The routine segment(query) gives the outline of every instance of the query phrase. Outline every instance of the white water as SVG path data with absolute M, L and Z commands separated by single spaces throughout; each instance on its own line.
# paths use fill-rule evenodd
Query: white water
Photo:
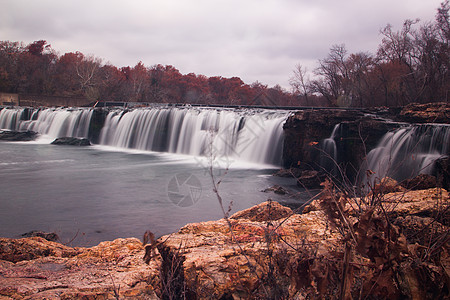
M 324 169 L 328 172 L 331 172 L 334 176 L 337 171 L 337 166 L 338 156 L 336 143 L 335 139 L 340 128 L 340 124 L 336 124 L 329 138 L 325 139 L 321 142 L 320 165 Z
M 388 176 L 397 180 L 402 180 L 408 178 L 412 178 L 420 174 L 433 174 L 435 161 L 439 158 L 449 154 L 450 148 L 450 126 L 441 124 L 437 125 L 428 124 L 426 125 L 414 125 L 386 133 L 376 148 L 370 151 L 367 157 L 367 164 L 363 166 L 363 175 L 367 169 L 375 172 L 370 181 L 379 180 L 384 177 Z M 364 184 L 367 180 L 364 174 L 363 182 Z
M 148 151 L 165 152 L 184 155 L 213 157 L 220 160 L 237 160 L 247 162 L 281 166 L 283 135 L 282 126 L 289 113 L 276 111 L 234 110 L 198 108 L 178 108 L 158 107 L 156 108 L 135 109 L 130 111 L 122 110 L 113 110 L 108 114 L 100 134 L 100 145 L 123 149 L 134 149 Z M 40 140 L 47 143 L 59 137 L 88 137 L 92 113 L 92 109 L 70 109 L 64 108 L 37 110 L 17 108 L 0 110 L 0 129 L 24 131 L 31 130 L 41 134 Z
M 59 137 L 78 137 L 80 138 L 88 136 L 89 126 L 92 114 L 92 109 L 71 109 L 61 108 L 33 109 L 28 109 L 20 108 L 18 109 L 2 109 L 0 112 L 0 129 L 6 130 L 27 131 L 33 131 L 46 136 L 49 139 L 53 140 Z
M 287 117 L 287 113 L 273 112 L 262 112 L 204 109 L 151 108 L 153 109 L 139 109 L 127 112 L 121 110 L 109 112 L 100 136 L 100 144 L 117 147 L 200 156 L 210 156 L 236 159 L 245 161 L 277 165 L 281 165 L 282 140 L 283 136 L 282 125 Z
M 19 109 L 4 109 L 0 110 L 0 129 L 15 130 L 19 130 L 18 126 L 19 126 L 21 122 L 20 121 L 23 113 L 25 109 L 21 108 Z

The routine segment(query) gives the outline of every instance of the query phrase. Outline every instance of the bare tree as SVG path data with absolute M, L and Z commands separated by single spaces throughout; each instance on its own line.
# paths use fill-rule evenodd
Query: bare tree
M 310 92 L 309 83 L 309 78 L 307 75 L 307 69 L 300 64 L 299 65 L 298 63 L 293 71 L 293 75 L 289 80 L 289 84 L 291 85 L 293 94 L 303 96 L 307 105 L 310 105 L 308 97 L 308 93 Z
M 80 87 L 83 92 L 87 98 L 94 100 L 98 99 L 98 87 L 97 89 L 98 81 L 98 76 L 102 61 L 100 58 L 97 58 L 92 55 L 88 55 L 90 56 L 84 57 L 75 64 L 77 74 L 79 81 Z

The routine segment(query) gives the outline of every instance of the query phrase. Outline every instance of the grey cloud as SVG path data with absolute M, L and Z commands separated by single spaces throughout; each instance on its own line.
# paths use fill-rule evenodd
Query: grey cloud
M 0 33 L 1 39 L 29 42 L 39 39 L 46 39 L 57 51 L 65 52 L 78 50 L 86 54 L 93 54 L 117 66 L 135 65 L 139 60 L 148 65 L 160 63 L 173 65 L 185 73 L 193 72 L 207 75 L 240 76 L 247 84 L 257 80 L 272 86 L 278 83 L 285 87 L 295 65 L 300 62 L 312 70 L 315 61 L 326 56 L 330 47 L 334 44 L 345 43 L 350 52 L 375 51 L 380 38 L 379 30 L 390 22 L 399 29 L 404 19 L 420 17 L 424 20 L 432 20 L 441 0 L 386 0 L 370 1 L 348 0 L 343 1 L 319 0 L 314 2 L 303 0 L 248 0 L 244 1 L 226 0 L 173 0 L 161 1 L 151 0 L 115 1 L 88 0 L 70 1 L 42 0 L 38 1 L 12 0 L 0 0 L 3 9 L 0 13 Z

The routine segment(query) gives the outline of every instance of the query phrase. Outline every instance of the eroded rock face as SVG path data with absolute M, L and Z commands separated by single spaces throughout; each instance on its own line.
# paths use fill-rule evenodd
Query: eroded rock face
M 405 122 L 418 123 L 450 123 L 450 104 L 442 102 L 440 103 L 434 103 L 420 104 L 414 103 L 406 105 L 401 111 L 398 116 L 398 119 Z
M 302 170 L 311 170 L 322 171 L 320 164 L 321 156 L 325 154 L 321 148 L 322 141 L 329 138 L 335 126 L 340 123 L 340 128 L 339 133 L 336 137 L 336 147 L 337 151 L 340 155 L 335 163 L 355 166 L 359 166 L 361 162 L 368 152 L 376 146 L 385 133 L 399 126 L 399 125 L 379 119 L 374 115 L 367 114 L 358 110 L 342 110 L 325 109 L 321 110 L 298 111 L 288 118 L 283 127 L 285 136 L 283 150 L 283 164 L 285 168 L 289 168 L 296 167 Z M 356 175 L 353 169 L 349 167 L 347 176 L 351 178 Z

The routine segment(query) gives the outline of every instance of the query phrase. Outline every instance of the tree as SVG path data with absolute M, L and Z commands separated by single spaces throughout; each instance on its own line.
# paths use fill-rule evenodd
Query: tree
M 322 94 L 328 101 L 330 106 L 336 106 L 340 102 L 347 106 L 349 91 L 348 81 L 349 77 L 347 66 L 345 62 L 347 51 L 344 44 L 339 45 L 333 45 L 327 58 L 319 60 L 319 67 L 315 70 L 315 74 L 320 77 L 312 82 L 312 91 Z
M 348 78 L 349 86 L 349 95 L 348 97 L 352 99 L 353 106 L 365 107 L 366 106 L 373 106 L 375 101 L 373 97 L 376 89 L 374 86 L 375 82 L 370 79 L 372 79 L 371 74 L 375 64 L 372 57 L 369 53 L 362 52 L 354 54 L 351 54 L 345 62 L 347 69 Z
M 79 79 L 80 87 L 84 95 L 89 99 L 94 100 L 98 100 L 99 94 L 98 86 L 100 82 L 98 76 L 102 61 L 100 58 L 97 58 L 92 55 L 89 55 L 76 63 L 76 72 Z
M 310 92 L 309 77 L 307 77 L 307 69 L 300 64 L 297 64 L 294 70 L 293 71 L 293 75 L 289 80 L 289 84 L 290 84 L 292 88 L 292 92 L 294 96 L 303 96 L 308 107 L 310 104 L 308 100 L 308 95 Z

